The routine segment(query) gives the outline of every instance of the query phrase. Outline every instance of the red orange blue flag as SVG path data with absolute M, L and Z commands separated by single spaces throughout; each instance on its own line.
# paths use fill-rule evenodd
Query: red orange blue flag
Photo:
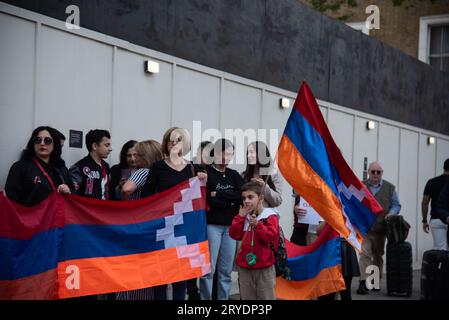
M 276 297 L 280 299 L 289 300 L 306 300 L 340 291 L 345 289 L 345 283 L 342 274 L 340 237 L 336 231 L 327 224 L 316 240 L 311 244 L 307 246 L 299 246 L 292 243 L 287 240 L 285 242 L 287 254 L 286 266 L 290 271 L 288 280 L 281 277 L 276 278 Z
M 0 299 L 58 299 L 138 289 L 200 277 L 210 272 L 209 252 L 206 229 L 205 206 L 205 198 L 201 189 L 201 181 L 197 178 L 192 178 L 162 193 L 141 200 L 122 202 L 105 201 L 81 197 L 73 195 L 65 196 L 55 193 L 38 205 L 28 208 L 12 202 L 0 193 Z
M 355 248 L 360 251 L 363 237 L 370 229 L 378 215 L 382 212 L 382 208 L 371 194 L 350 168 L 333 139 L 325 122 L 318 105 L 307 83 L 303 82 L 288 121 L 278 149 L 278 167 L 285 178 L 298 194 L 304 198 L 318 213 L 321 217 Z

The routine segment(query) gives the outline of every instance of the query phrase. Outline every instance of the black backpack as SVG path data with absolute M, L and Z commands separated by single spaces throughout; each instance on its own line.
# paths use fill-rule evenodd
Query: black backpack
M 271 248 L 273 252 L 275 259 L 275 264 L 274 264 L 276 272 L 276 277 L 280 277 L 281 276 L 286 279 L 290 280 L 291 273 L 289 268 L 288 268 L 286 263 L 287 261 L 287 254 L 285 244 L 285 239 L 283 231 L 281 227 L 279 225 L 279 238 L 277 251 L 275 248 L 274 243 L 270 243 Z M 264 224 L 266 224 L 266 219 L 264 219 Z

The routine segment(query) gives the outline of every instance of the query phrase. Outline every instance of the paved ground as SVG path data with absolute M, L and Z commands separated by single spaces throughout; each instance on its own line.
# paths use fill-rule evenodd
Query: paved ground
M 353 278 L 352 289 L 352 296 L 353 300 L 420 300 L 420 284 L 421 278 L 420 280 L 421 275 L 420 270 L 415 270 L 413 273 L 413 280 L 412 295 L 409 297 L 393 297 L 387 295 L 386 276 L 384 275 L 381 281 L 381 292 L 375 292 L 371 291 L 368 295 L 357 295 L 356 291 L 358 287 L 358 278 Z
M 352 289 L 352 296 L 353 300 L 420 300 L 420 270 L 415 270 L 413 274 L 413 282 L 412 295 L 409 297 L 395 297 L 387 295 L 386 276 L 384 275 L 381 281 L 381 290 L 378 292 L 371 291 L 368 295 L 358 295 L 356 292 L 359 283 L 358 278 L 353 278 Z M 231 292 L 231 300 L 239 300 L 240 298 L 238 292 L 237 275 L 233 273 L 233 284 Z

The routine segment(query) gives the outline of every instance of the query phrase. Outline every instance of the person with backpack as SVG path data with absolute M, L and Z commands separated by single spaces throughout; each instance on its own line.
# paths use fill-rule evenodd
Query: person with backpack
M 274 250 L 277 250 L 280 235 L 279 222 L 277 214 L 272 208 L 264 208 L 263 204 L 264 200 L 263 189 L 264 186 L 259 183 L 253 181 L 245 184 L 241 187 L 243 202 L 243 207 L 240 208 L 239 214 L 235 216 L 229 231 L 231 237 L 242 242 L 237 255 L 236 260 L 238 267 L 240 294 L 242 300 L 275 300 L 275 295 L 276 271 L 275 266 L 276 260 Z

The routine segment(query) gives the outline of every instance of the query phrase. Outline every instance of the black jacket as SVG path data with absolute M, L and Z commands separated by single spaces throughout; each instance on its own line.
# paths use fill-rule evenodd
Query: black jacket
M 230 226 L 235 215 L 238 214 L 239 207 L 242 203 L 241 192 L 241 188 L 244 183 L 244 180 L 238 172 L 227 167 L 224 173 L 219 171 L 212 166 L 208 166 L 206 170 L 208 175 L 207 182 L 207 202 L 209 206 L 209 210 L 207 213 L 207 223 L 209 224 Z M 211 193 L 215 191 L 217 196 L 211 198 Z
M 83 196 L 99 199 L 109 199 L 110 173 L 109 165 L 105 161 L 101 161 L 102 166 L 98 165 L 89 155 L 74 164 L 69 170 L 72 180 L 79 185 L 79 189 L 77 190 L 77 194 Z M 106 169 L 107 181 L 102 181 L 102 170 L 103 166 Z
M 33 206 L 39 203 L 48 197 L 53 191 L 50 183 L 46 177 L 32 159 L 27 160 L 22 160 L 13 164 L 9 171 L 5 187 L 7 197 L 16 202 L 26 206 Z M 62 184 L 67 184 L 72 191 L 74 191 L 73 185 L 67 168 L 63 166 L 57 168 L 50 164 L 45 163 L 42 161 L 38 160 L 42 167 L 52 180 L 56 188 Z

